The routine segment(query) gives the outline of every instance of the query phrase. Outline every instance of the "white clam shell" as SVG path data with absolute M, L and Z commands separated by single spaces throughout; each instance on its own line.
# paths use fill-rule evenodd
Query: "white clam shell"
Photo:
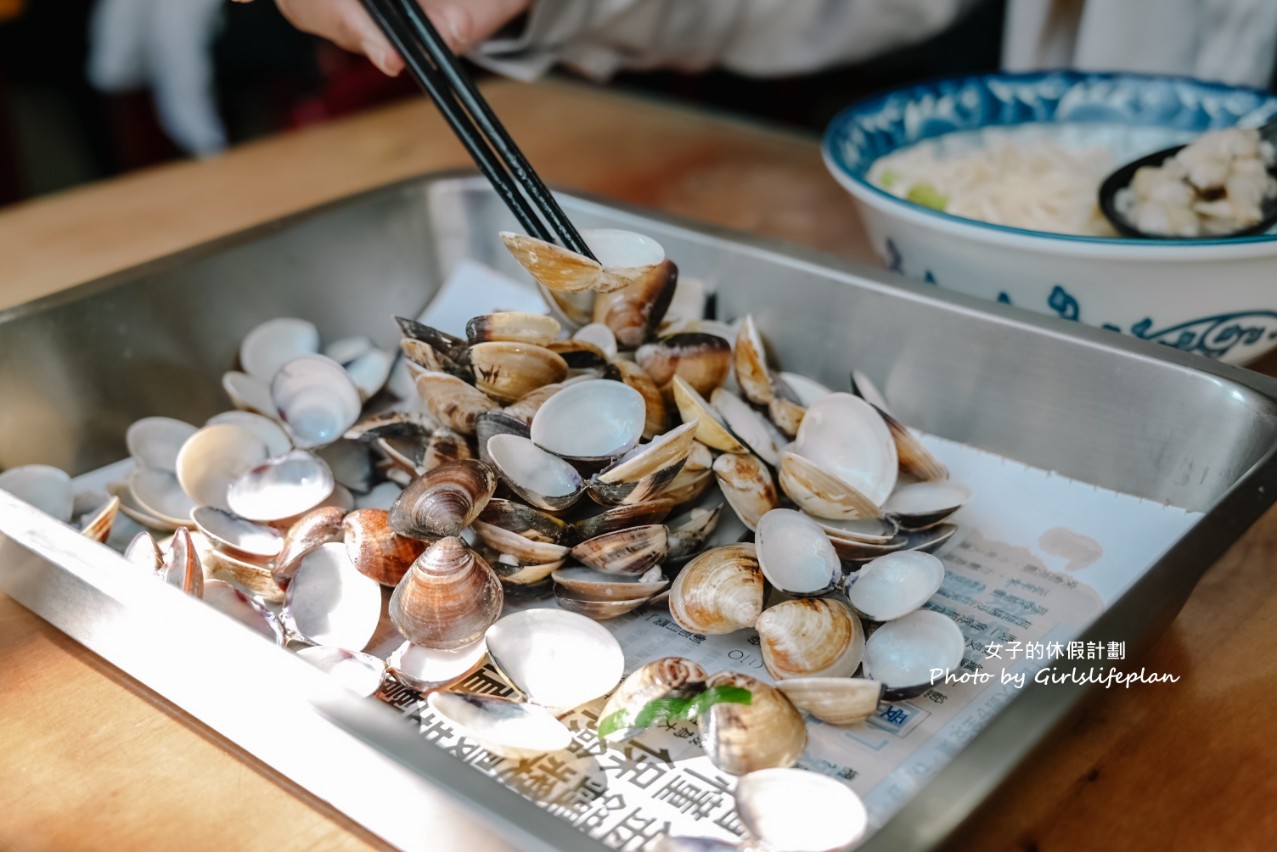
M 334 493 L 334 482 L 331 470 L 321 458 L 303 450 L 294 450 L 282 456 L 270 459 L 242 473 L 229 487 L 226 497 L 230 510 L 246 519 L 265 522 L 294 517 L 320 505 Z M 343 499 L 342 505 L 354 502 Z
M 126 433 L 126 445 L 130 456 L 145 466 L 175 473 L 178 452 L 183 444 L 197 431 L 197 427 L 184 421 L 168 417 L 146 417 L 132 423 Z
M 665 251 L 659 242 L 646 235 L 622 229 L 596 228 L 581 231 L 582 238 L 604 268 L 633 268 L 653 265 L 665 260 Z
M 937 592 L 946 576 L 943 562 L 932 554 L 915 551 L 898 551 L 883 555 L 866 563 L 854 577 L 847 590 L 848 600 L 860 615 L 875 621 L 888 621 L 899 618 L 919 608 Z
M 312 323 L 298 318 L 276 318 L 261 323 L 246 334 L 240 346 L 240 362 L 245 372 L 261 381 L 269 383 L 284 364 L 300 356 L 319 352 L 320 334 Z
M 225 580 L 206 578 L 203 583 L 202 601 L 243 624 L 273 642 L 282 644 L 282 631 L 274 614 L 264 606 Z
M 232 410 L 217 414 L 210 418 L 205 425 L 230 424 L 240 426 L 257 435 L 266 446 L 270 456 L 282 455 L 292 449 L 292 442 L 288 435 L 276 420 L 250 411 Z
M 161 521 L 169 528 L 191 524 L 191 513 L 197 505 L 184 490 L 174 474 L 145 467 L 135 467 L 130 474 L 127 489 L 143 514 Z M 122 508 L 128 516 L 130 507 L 122 497 Z
M 323 545 L 306 556 L 289 584 L 284 607 L 297 633 L 312 643 L 362 651 L 372 638 L 381 619 L 382 607 L 381 584 L 360 573 L 349 559 L 344 544 L 335 542 Z
M 581 327 L 572 335 L 572 339 L 586 342 L 595 346 L 609 358 L 616 357 L 618 350 L 618 345 L 614 332 L 606 324 L 595 322 Z
M 507 483 L 525 499 L 538 508 L 555 511 L 565 508 L 581 491 L 584 484 L 581 476 L 571 464 L 539 447 L 531 440 L 515 434 L 497 434 L 488 439 L 486 449 L 489 457 Z
M 495 666 L 530 701 L 556 712 L 569 710 L 607 693 L 619 683 L 624 672 L 624 653 L 610 631 L 584 616 L 560 610 L 536 609 L 504 616 L 487 630 L 488 652 Z
M 65 523 L 69 523 L 73 514 L 74 498 L 71 478 L 67 473 L 53 466 L 37 464 L 14 467 L 0 474 L 0 488 L 23 500 L 47 514 Z
M 774 467 L 779 464 L 779 445 L 786 443 L 769 421 L 735 394 L 720 387 L 713 391 L 710 402 L 730 431 L 755 454 Z
M 120 498 L 120 510 L 129 519 L 147 528 L 165 532 L 174 530 L 176 526 L 160 518 L 142 505 L 136 498 L 127 482 L 119 481 L 108 483 L 106 491 L 110 496 Z
M 937 522 L 957 511 L 971 498 L 972 492 L 970 488 L 962 484 L 946 480 L 912 483 L 899 486 L 883 505 L 884 513 L 899 517 L 903 520 L 919 520 L 925 522 Z
M 566 749 L 572 741 L 571 731 L 544 708 L 493 696 L 465 693 L 436 691 L 430 694 L 427 699 L 430 709 L 459 730 L 461 734 L 478 742 L 490 752 L 499 756 L 520 759 Z
M 831 389 L 816 381 L 800 374 L 782 371 L 778 375 L 779 379 L 785 383 L 794 393 L 798 398 L 798 403 L 805 407 L 809 407 L 818 401 L 834 393 Z
M 344 687 L 361 696 L 368 697 L 376 694 L 385 676 L 386 664 L 378 658 L 366 653 L 350 651 L 342 648 L 318 645 L 297 650 L 297 655 L 334 678 Z
M 228 488 L 244 471 L 265 460 L 269 455 L 266 445 L 252 432 L 241 426 L 224 423 L 201 428 L 185 442 L 178 454 L 176 476 L 182 488 L 195 503 L 230 510 L 226 497 Z M 140 501 L 146 504 L 146 499 L 138 495 Z
M 379 392 L 388 380 L 394 361 L 393 355 L 380 349 L 372 349 L 347 362 L 342 362 L 349 376 L 359 391 L 362 400 L 366 401 Z
M 222 386 L 231 402 L 237 409 L 259 414 L 276 419 L 277 414 L 270 392 L 270 386 L 268 382 L 238 371 L 228 371 L 222 375 Z
M 851 848 L 866 834 L 869 814 L 859 796 L 844 783 L 819 773 L 793 768 L 775 768 L 756 771 L 740 777 L 734 795 L 738 816 L 753 836 L 762 841 L 767 848 L 795 852 L 837 852 Z
M 399 678 L 420 691 L 444 688 L 461 680 L 481 666 L 487 655 L 486 641 L 482 638 L 472 644 L 453 650 L 445 650 L 429 648 L 404 641 L 387 659 L 388 668 Z
M 884 624 L 872 633 L 866 642 L 862 663 L 865 677 L 882 682 L 889 688 L 902 688 L 943 682 L 943 674 L 961 665 L 965 644 L 960 628 L 952 619 L 940 613 L 929 610 L 918 610 L 896 620 Z
M 312 448 L 335 441 L 358 420 L 363 401 L 357 386 L 340 364 L 322 355 L 304 355 L 288 362 L 279 369 L 271 382 L 271 397 L 280 418 L 288 428 L 295 445 L 301 448 Z
M 773 509 L 762 516 L 757 525 L 756 534 L 756 552 L 763 575 L 778 589 L 793 594 L 816 594 L 828 589 L 839 574 L 841 565 L 833 546 L 824 530 L 814 521 L 802 513 L 789 509 Z
M 562 457 L 586 460 L 602 460 L 619 456 L 634 447 L 641 437 L 646 417 L 646 403 L 639 392 L 621 382 L 593 379 L 569 384 L 548 399 L 536 412 L 531 423 L 531 440 L 541 448 Z
M 817 464 L 856 489 L 876 505 L 881 506 L 895 487 L 898 470 L 898 460 L 895 443 L 885 422 L 873 407 L 858 397 L 844 393 L 834 393 L 819 400 L 807 409 L 794 444 L 794 451 Z
M 366 336 L 352 336 L 335 340 L 323 347 L 322 354 L 345 366 L 349 364 L 368 352 L 376 348 L 372 340 Z
M 191 518 L 198 529 L 216 546 L 267 559 L 277 556 L 283 548 L 284 536 L 279 530 L 257 523 L 233 513 L 210 506 L 198 506 L 191 512 Z

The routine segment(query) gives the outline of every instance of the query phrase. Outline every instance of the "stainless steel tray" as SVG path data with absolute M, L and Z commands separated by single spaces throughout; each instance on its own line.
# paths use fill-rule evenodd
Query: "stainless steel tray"
M 564 198 L 564 207 L 580 225 L 629 227 L 658 237 L 683 270 L 717 285 L 719 317 L 752 313 L 785 366 L 843 388 L 852 365 L 880 378 L 900 417 L 920 429 L 1099 486 L 1205 513 L 1202 519 L 1080 638 L 1126 642 L 1132 656 L 1171 621 L 1207 567 L 1277 498 L 1277 381 L 1102 332 L 908 283 L 884 272 L 799 249 L 581 199 Z M 398 334 L 389 316 L 423 308 L 451 268 L 469 257 L 518 275 L 494 234 L 514 224 L 494 194 L 475 176 L 443 173 L 386 187 L 93 282 L 0 315 L 0 468 L 41 461 L 82 473 L 120 458 L 126 425 L 144 415 L 166 414 L 197 422 L 225 407 L 219 382 L 245 332 L 264 318 L 306 312 L 327 339 L 370 331 L 391 348 Z M 389 708 L 349 697 L 290 654 L 263 646 L 193 600 L 123 570 L 113 554 L 0 493 L 0 588 L 71 636 L 391 842 L 407 848 L 428 843 L 410 805 L 428 785 L 447 790 L 523 849 L 603 848 L 568 825 L 416 736 Z M 1072 684 L 1028 685 L 864 847 L 924 849 L 946 839 L 1075 707 L 1088 688 Z M 175 634 L 208 637 L 199 643 L 156 641 Z M 263 708 L 290 724 L 262 728 Z

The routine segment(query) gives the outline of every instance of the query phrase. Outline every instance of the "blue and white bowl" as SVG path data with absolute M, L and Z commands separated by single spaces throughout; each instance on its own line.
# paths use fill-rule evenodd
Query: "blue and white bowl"
M 823 152 L 828 169 L 855 198 L 876 251 L 892 270 L 946 288 L 1081 322 L 1234 363 L 1247 363 L 1277 345 L 1277 233 L 1226 240 L 1141 240 L 1056 234 L 993 224 L 956 216 L 906 201 L 870 183 L 866 177 L 874 160 L 919 142 L 940 137 L 939 146 L 966 147 L 977 143 L 980 130 L 1030 125 L 1064 144 L 1108 147 L 1116 165 L 1152 151 L 1186 141 L 1208 129 L 1259 124 L 1277 112 L 1277 97 L 1265 92 L 1173 77 L 1055 71 L 1020 74 L 993 74 L 941 80 L 895 90 L 864 100 L 837 115 L 825 133 Z

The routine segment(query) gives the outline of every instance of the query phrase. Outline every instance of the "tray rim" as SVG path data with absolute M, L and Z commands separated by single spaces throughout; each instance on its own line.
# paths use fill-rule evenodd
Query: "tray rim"
M 990 803 L 996 790 L 1009 782 L 1031 753 L 1081 709 L 1083 699 L 1096 694 L 1095 686 L 1056 683 L 1050 690 L 1032 682 L 1023 688 L 861 848 L 870 850 L 930 848 L 946 841 Z M 868 264 L 803 246 L 573 190 L 561 193 L 576 203 L 688 230 L 747 251 L 777 254 L 839 278 L 855 277 L 863 288 L 888 290 L 911 301 L 946 303 L 952 309 L 1052 336 L 1212 376 L 1244 389 L 1277 412 L 1277 379 L 1152 343 L 921 284 Z M 1204 513 L 1203 518 L 1079 636 L 1082 640 L 1124 641 L 1136 651 L 1127 656 L 1132 661 L 1174 618 L 1205 571 L 1272 504 L 1277 486 L 1277 447 L 1271 447 Z M 0 324 L 105 290 L 139 276 L 207 256 L 378 196 L 448 184 L 486 188 L 486 182 L 471 169 L 447 169 L 402 178 L 205 241 L 0 311 Z M 546 844 L 545 834 L 529 834 L 527 823 L 540 824 L 546 817 L 568 830 L 572 848 L 607 848 L 495 781 L 473 772 L 493 786 L 481 795 L 457 793 L 397 747 L 388 746 L 378 722 L 365 720 L 366 701 L 339 695 L 334 700 L 335 712 L 372 749 L 378 748 L 431 784 L 524 843 Z M 169 696 L 65 627 L 57 619 L 22 599 L 18 600 L 169 702 Z M 96 594 L 108 593 L 89 578 L 76 575 L 71 579 L 91 586 Z M 1085 665 L 1060 665 L 1057 670 L 1083 670 Z M 436 752 L 443 752 L 415 736 L 411 738 Z M 185 600 L 191 611 L 206 610 Z M 49 535 L 75 535 L 47 529 Z M 549 835 L 561 834 L 548 824 Z

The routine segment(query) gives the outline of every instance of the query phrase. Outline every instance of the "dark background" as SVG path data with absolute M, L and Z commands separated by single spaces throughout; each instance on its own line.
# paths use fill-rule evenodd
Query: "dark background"
M 87 23 L 93 0 L 24 0 L 16 16 L 0 22 L 0 205 L 183 156 L 157 124 L 148 91 L 111 95 L 98 94 L 86 81 Z M 417 93 L 406 77 L 388 81 L 365 61 L 292 29 L 268 0 L 248 4 L 226 4 L 225 23 L 214 51 L 220 107 L 232 144 L 320 122 Z M 834 113 L 864 94 L 908 81 L 950 73 L 996 69 L 1004 14 L 1001 2 L 989 2 L 939 37 L 868 62 L 797 77 L 761 80 L 720 72 L 692 75 L 673 73 L 623 74 L 608 84 L 615 88 L 643 91 L 819 132 Z

